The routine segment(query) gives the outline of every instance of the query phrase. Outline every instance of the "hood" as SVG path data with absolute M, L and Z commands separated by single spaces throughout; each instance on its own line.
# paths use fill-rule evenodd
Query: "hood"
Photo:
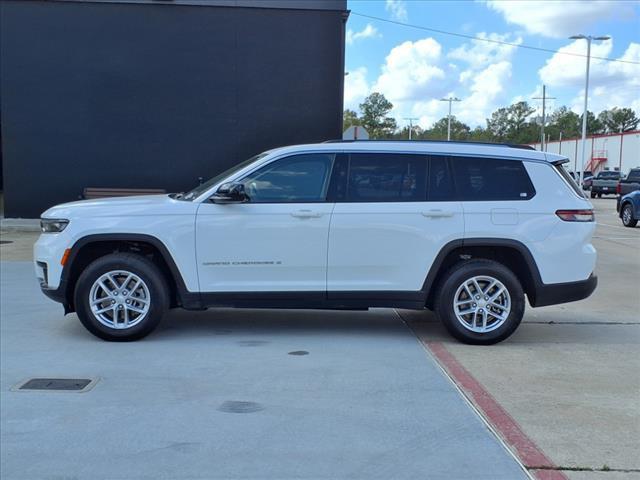
M 78 201 L 57 205 L 45 211 L 41 216 L 45 218 L 61 218 L 70 219 L 80 217 L 116 217 L 150 215 L 187 214 L 195 212 L 197 205 L 192 202 L 172 199 L 167 193 L 158 195 L 152 195 L 108 198 Z

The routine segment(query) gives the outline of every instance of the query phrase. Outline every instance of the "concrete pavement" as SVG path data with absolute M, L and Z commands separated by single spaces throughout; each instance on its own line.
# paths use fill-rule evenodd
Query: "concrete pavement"
M 85 331 L 74 315 L 63 317 L 61 307 L 40 295 L 30 262 L 1 262 L 1 461 L 2 479 L 78 478 L 165 478 L 283 479 L 296 478 L 515 479 L 528 477 L 424 351 L 412 333 L 391 309 L 366 312 L 246 311 L 171 312 L 158 331 L 143 341 L 123 344 L 102 342 Z M 32 376 L 100 377 L 99 383 L 87 393 L 11 392 L 14 384 Z M 308 355 L 289 355 L 303 350 Z
M 593 199 L 598 225 L 594 241 L 598 254 L 597 273 L 599 277 L 599 287 L 589 299 L 574 303 L 526 310 L 523 324 L 509 340 L 490 348 L 464 346 L 452 340 L 430 312 L 400 312 L 423 341 L 441 343 L 486 389 L 539 447 L 558 467 L 567 469 L 584 468 L 606 471 L 598 472 L 578 472 L 564 469 L 564 474 L 572 480 L 603 479 L 640 479 L 640 226 L 633 229 L 623 227 L 615 211 L 615 200 L 611 198 Z

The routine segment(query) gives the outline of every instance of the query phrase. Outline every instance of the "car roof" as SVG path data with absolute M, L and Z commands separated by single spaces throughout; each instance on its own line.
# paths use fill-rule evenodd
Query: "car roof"
M 504 158 L 523 159 L 551 162 L 551 163 L 568 161 L 566 156 L 545 152 L 538 151 L 528 146 L 469 142 L 423 141 L 411 141 L 407 140 L 395 141 L 361 140 L 357 141 L 333 141 L 321 143 L 294 145 L 272 149 L 269 154 L 283 154 L 307 151 L 331 151 L 354 152 L 416 153 L 471 156 L 500 157 Z

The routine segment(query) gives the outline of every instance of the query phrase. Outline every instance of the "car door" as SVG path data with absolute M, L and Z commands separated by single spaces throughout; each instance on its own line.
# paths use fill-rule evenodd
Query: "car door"
M 332 203 L 326 203 L 326 193 L 335 155 L 331 153 L 306 153 L 287 156 L 273 161 L 240 179 L 249 198 L 246 203 L 218 204 L 206 201 L 200 205 L 196 219 L 196 253 L 201 292 L 321 292 L 324 298 L 326 290 L 326 274 L 327 240 Z
M 335 193 L 336 203 L 330 224 L 327 280 L 328 298 L 342 298 L 344 292 L 393 292 L 401 295 L 405 292 L 418 292 L 422 287 L 430 267 L 442 247 L 449 241 L 462 237 L 464 228 L 461 204 L 453 199 L 453 185 L 445 157 L 429 160 L 427 155 L 384 153 L 352 153 L 346 170 L 344 189 Z M 433 191 L 430 199 L 427 194 L 427 182 Z M 431 175 L 427 175 L 429 163 L 433 163 Z M 335 169 L 345 169 L 339 162 Z M 407 299 L 416 297 L 408 293 Z

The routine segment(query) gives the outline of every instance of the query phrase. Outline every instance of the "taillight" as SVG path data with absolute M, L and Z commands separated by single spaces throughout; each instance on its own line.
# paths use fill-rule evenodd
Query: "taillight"
M 621 193 L 621 185 L 619 182 L 616 186 L 616 192 L 619 196 Z
M 589 209 L 582 210 L 557 210 L 556 213 L 557 216 L 564 221 L 573 222 L 594 222 L 595 218 L 593 210 Z

